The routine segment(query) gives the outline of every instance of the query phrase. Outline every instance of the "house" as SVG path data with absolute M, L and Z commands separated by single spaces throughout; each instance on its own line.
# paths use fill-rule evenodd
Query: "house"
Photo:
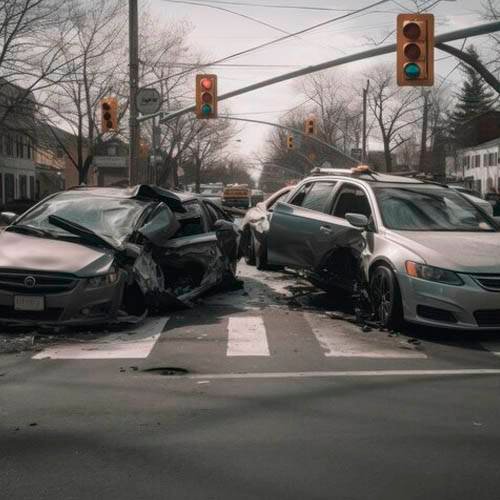
M 36 104 L 33 94 L 29 91 L 9 82 L 3 78 L 0 78 L 0 205 L 4 205 L 16 199 L 34 199 L 36 188 L 35 178 L 36 174 L 34 156 L 34 138 L 35 108 Z
M 483 194 L 490 192 L 500 192 L 500 133 L 497 138 L 471 147 L 460 149 L 457 152 L 455 171 L 455 176 L 457 180 L 463 180 L 466 186 Z

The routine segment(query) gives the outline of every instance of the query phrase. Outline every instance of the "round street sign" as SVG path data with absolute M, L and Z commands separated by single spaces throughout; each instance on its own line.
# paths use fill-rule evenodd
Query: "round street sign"
M 155 113 L 159 111 L 161 106 L 161 98 L 159 93 L 156 89 L 152 88 L 142 88 L 138 91 L 137 98 L 137 106 L 138 110 L 141 114 L 146 115 Z

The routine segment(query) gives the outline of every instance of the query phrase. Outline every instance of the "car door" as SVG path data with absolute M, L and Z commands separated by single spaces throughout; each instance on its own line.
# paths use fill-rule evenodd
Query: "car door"
M 315 255 L 327 245 L 330 237 L 332 217 L 330 213 L 331 205 L 337 184 L 335 180 L 318 179 L 306 182 L 298 187 L 287 202 L 277 202 L 273 209 L 268 237 L 268 263 L 306 269 L 314 267 L 316 260 Z
M 203 204 L 208 216 L 208 222 L 210 231 L 215 233 L 218 244 L 221 251 L 229 260 L 231 263 L 236 262 L 238 255 L 238 246 L 239 232 L 231 216 L 215 204 L 204 199 Z

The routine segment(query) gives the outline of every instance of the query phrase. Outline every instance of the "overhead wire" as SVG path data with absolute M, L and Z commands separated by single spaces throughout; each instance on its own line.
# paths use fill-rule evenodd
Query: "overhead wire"
M 302 34 L 312 31 L 318 28 L 347 18 L 357 14 L 363 13 L 375 7 L 389 2 L 391 0 L 379 0 L 375 2 L 351 12 L 328 20 L 298 31 L 255 46 L 224 57 L 212 62 L 198 65 L 189 70 L 160 79 L 147 85 L 147 87 L 170 78 L 178 77 L 191 72 L 196 69 L 210 66 L 214 64 L 218 64 L 237 57 L 248 54 Z M 171 0 L 162 0 L 166 2 Z

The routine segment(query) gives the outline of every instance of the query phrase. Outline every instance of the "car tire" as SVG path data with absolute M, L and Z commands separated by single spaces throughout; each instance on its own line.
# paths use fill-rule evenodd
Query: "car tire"
M 267 263 L 267 247 L 265 241 L 260 245 L 252 234 L 252 239 L 254 251 L 256 268 L 259 270 L 265 270 L 268 268 Z
M 381 326 L 385 328 L 392 329 L 399 328 L 403 322 L 403 312 L 401 294 L 397 280 L 392 270 L 387 265 L 378 265 L 372 272 L 370 278 L 370 295 L 372 302 L 373 311 L 375 315 L 375 319 L 380 322 Z
M 252 266 L 256 265 L 255 250 L 254 237 L 252 231 L 248 229 L 249 233 L 247 239 L 247 247 L 244 251 L 244 259 L 246 264 Z

